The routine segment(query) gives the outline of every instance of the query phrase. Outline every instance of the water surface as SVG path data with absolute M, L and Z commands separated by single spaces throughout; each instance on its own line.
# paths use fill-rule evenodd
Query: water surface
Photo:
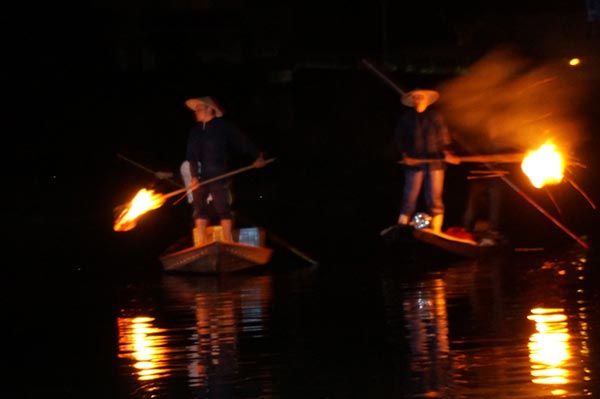
M 437 397 L 446 398 L 598 398 L 600 358 L 597 274 L 585 253 L 567 250 L 556 253 L 521 253 L 502 258 L 462 261 L 425 267 L 402 259 L 376 259 L 361 265 L 344 264 L 286 268 L 284 264 L 249 273 L 219 277 L 162 274 L 142 285 L 132 284 L 118 288 L 118 314 L 113 323 L 118 331 L 118 345 L 115 349 L 120 396 L 135 398 L 229 398 L 346 398 L 350 397 L 405 398 Z

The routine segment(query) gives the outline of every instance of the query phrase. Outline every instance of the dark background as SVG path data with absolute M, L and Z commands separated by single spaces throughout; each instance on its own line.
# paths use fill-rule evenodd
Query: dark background
M 127 265 L 126 255 L 143 256 L 151 263 L 168 244 L 190 229 L 189 210 L 184 202 L 166 205 L 142 218 L 137 228 L 127 233 L 112 232 L 113 207 L 128 201 L 141 187 L 154 187 L 164 193 L 174 188 L 118 157 L 118 153 L 150 169 L 178 171 L 192 117 L 182 103 L 191 96 L 215 95 L 225 104 L 228 116 L 242 127 L 276 163 L 236 178 L 236 205 L 241 216 L 262 225 L 319 258 L 365 256 L 377 243 L 379 230 L 395 221 L 400 175 L 389 140 L 398 106 L 398 94 L 359 64 L 361 59 L 371 59 L 406 90 L 418 86 L 434 86 L 468 70 L 469 66 L 498 46 L 509 45 L 538 63 L 582 57 L 581 76 L 591 93 L 580 112 L 588 134 L 574 151 L 587 167 L 577 171 L 577 182 L 593 202 L 597 200 L 598 99 L 599 21 L 588 16 L 585 2 L 544 1 L 488 3 L 474 6 L 465 2 L 434 2 L 407 4 L 389 1 L 357 3 L 342 2 L 210 1 L 98 2 L 31 3 L 9 6 L 2 17 L 3 81 L 5 100 L 6 205 L 3 212 L 11 244 L 36 271 L 49 268 L 113 270 Z M 578 234 L 595 235 L 597 213 L 576 189 L 564 183 L 552 194 L 527 189 L 527 194 Z M 523 237 L 522 245 L 573 241 L 510 188 L 507 228 Z M 448 225 L 456 224 L 464 202 L 464 171 L 459 167 L 449 169 L 447 188 Z M 528 185 L 514 174 L 520 188 Z

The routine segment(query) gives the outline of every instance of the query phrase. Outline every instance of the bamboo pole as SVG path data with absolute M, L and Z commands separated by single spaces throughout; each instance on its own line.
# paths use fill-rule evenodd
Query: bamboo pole
M 171 192 L 163 195 L 165 199 L 184 193 L 185 193 L 189 190 L 194 190 L 199 187 L 207 184 L 212 183 L 237 174 L 256 168 L 254 164 L 247 166 L 243 167 L 206 180 L 201 181 L 197 184 L 193 185 L 189 188 L 185 187 Z M 275 157 L 264 161 L 265 165 L 274 161 Z
M 400 95 L 404 95 L 405 93 L 396 83 L 382 72 L 375 66 L 370 62 L 365 59 L 362 59 L 361 62 L 364 66 L 366 66 L 369 70 L 380 78 L 386 83 L 395 91 Z
M 526 155 L 523 153 L 508 153 L 506 154 L 471 155 L 467 156 L 453 156 L 451 160 L 441 159 L 433 159 L 429 158 L 425 159 L 411 158 L 407 157 L 397 162 L 400 164 L 409 165 L 409 164 L 416 165 L 431 163 L 442 161 L 450 163 L 493 163 L 521 163 Z
M 528 196 L 512 182 L 504 176 L 499 176 L 503 181 L 540 212 L 557 226 L 562 229 L 565 233 L 571 237 L 585 249 L 590 249 L 589 245 L 579 237 L 572 232 L 544 209 Z
M 508 172 L 497 172 L 495 173 L 484 174 L 480 174 L 469 176 L 467 176 L 467 180 L 484 179 L 493 178 L 501 176 L 508 174 Z
M 586 200 L 594 210 L 596 209 L 596 205 L 586 193 L 571 179 L 565 176 L 565 180 L 579 192 Z
M 119 153 L 117 153 L 117 156 L 122 159 L 139 168 L 151 174 L 156 176 L 157 172 L 142 165 Z M 167 181 L 172 185 L 176 187 L 181 187 L 181 184 L 172 179 L 168 178 L 169 179 L 163 179 Z

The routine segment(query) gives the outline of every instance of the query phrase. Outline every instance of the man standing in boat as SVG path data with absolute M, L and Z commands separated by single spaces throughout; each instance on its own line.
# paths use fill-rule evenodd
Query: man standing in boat
M 210 218 L 207 199 L 211 196 L 213 205 L 223 231 L 223 241 L 232 242 L 232 231 L 233 225 L 231 205 L 230 179 L 221 179 L 205 185 L 197 185 L 203 181 L 228 173 L 229 157 L 234 153 L 245 156 L 254 161 L 254 167 L 261 168 L 266 164 L 262 154 L 258 150 L 254 144 L 240 129 L 231 122 L 223 118 L 224 108 L 211 96 L 195 98 L 190 98 L 184 104 L 194 112 L 196 122 L 190 130 L 187 144 L 185 161 L 189 162 L 189 171 L 191 175 L 191 187 L 197 186 L 193 191 L 193 215 L 195 227 L 197 231 L 197 245 L 207 242 L 207 229 Z
M 408 225 L 417 207 L 419 196 L 423 190 L 427 211 L 432 218 L 430 228 L 436 232 L 441 232 L 443 223 L 444 213 L 443 190 L 446 166 L 446 162 L 452 162 L 455 158 L 449 150 L 451 139 L 445 122 L 441 114 L 429 107 L 439 99 L 438 91 L 418 89 L 402 94 L 401 103 L 407 107 L 398 118 L 394 134 L 394 140 L 397 150 L 402 156 L 404 171 L 403 175 L 404 179 L 400 212 L 397 223 L 401 225 Z

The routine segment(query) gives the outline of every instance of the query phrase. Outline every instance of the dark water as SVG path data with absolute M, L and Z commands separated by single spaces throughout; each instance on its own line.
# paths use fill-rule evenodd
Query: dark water
M 314 265 L 280 261 L 254 271 L 219 277 L 150 273 L 109 278 L 99 273 L 74 272 L 51 277 L 41 273 L 5 280 L 7 297 L 5 324 L 6 397 L 119 398 L 377 398 L 600 398 L 600 293 L 598 263 L 593 253 L 570 247 L 554 251 L 515 253 L 492 259 L 424 262 L 375 254 L 370 261 Z
M 427 271 L 402 271 L 415 264 L 366 264 L 359 268 L 349 266 L 345 273 L 331 273 L 315 267 L 216 278 L 164 275 L 146 287 L 124 287 L 120 292 L 118 367 L 124 382 L 123 388 L 132 397 L 173 397 L 173 391 L 185 397 L 406 397 L 493 398 L 598 397 L 599 339 L 598 287 L 591 280 L 587 257 L 571 252 L 561 257 L 521 255 L 500 260 L 464 261 Z M 140 298 L 154 298 L 144 306 Z

